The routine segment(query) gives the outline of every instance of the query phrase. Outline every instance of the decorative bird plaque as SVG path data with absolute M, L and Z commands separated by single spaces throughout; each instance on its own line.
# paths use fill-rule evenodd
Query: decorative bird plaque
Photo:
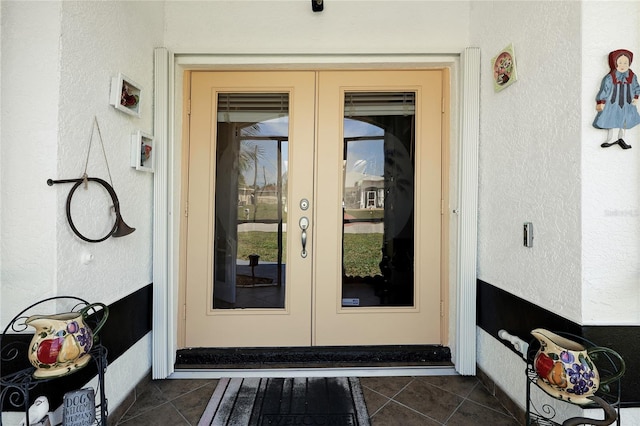
M 69 392 L 63 395 L 63 426 L 89 426 L 94 424 L 96 415 L 95 398 L 95 393 L 92 387 Z

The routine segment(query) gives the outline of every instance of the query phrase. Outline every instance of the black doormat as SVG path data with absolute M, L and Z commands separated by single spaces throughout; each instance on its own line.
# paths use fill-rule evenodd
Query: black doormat
M 303 347 L 267 348 L 191 348 L 177 350 L 176 369 L 211 368 L 265 368 L 302 366 L 306 368 L 333 366 L 382 366 L 392 364 L 410 366 L 432 366 L 451 365 L 451 352 L 449 348 L 441 345 L 400 345 L 396 346 Z
M 229 425 L 244 426 L 316 425 L 353 426 L 370 426 L 369 418 L 358 378 L 329 378 L 315 377 L 311 378 L 224 378 L 220 380 L 197 426 L 225 426 Z

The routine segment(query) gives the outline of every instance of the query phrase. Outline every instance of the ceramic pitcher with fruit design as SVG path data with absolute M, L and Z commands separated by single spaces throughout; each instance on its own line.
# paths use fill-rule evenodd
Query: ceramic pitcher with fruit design
M 36 330 L 28 350 L 28 356 L 31 363 L 36 369 L 33 375 L 36 378 L 47 378 L 63 376 L 84 367 L 91 359 L 89 352 L 93 345 L 95 337 L 105 323 L 108 316 L 108 307 L 101 303 L 93 303 L 76 312 L 70 312 L 51 315 L 33 315 L 25 320 L 25 324 L 34 327 Z M 89 311 L 98 307 L 102 307 L 103 311 L 100 321 L 92 331 L 86 324 L 85 320 Z
M 541 346 L 534 359 L 534 368 L 538 377 L 537 385 L 548 394 L 556 398 L 580 405 L 589 404 L 594 401 L 588 398 L 594 395 L 600 386 L 607 384 L 619 379 L 624 374 L 625 368 L 624 361 L 620 355 L 611 349 L 603 347 L 591 347 L 587 348 L 576 342 L 544 329 L 535 329 L 530 332 L 539 342 Z M 609 377 L 604 378 L 600 375 L 591 357 L 597 353 L 605 353 L 617 359 L 621 367 L 617 373 Z

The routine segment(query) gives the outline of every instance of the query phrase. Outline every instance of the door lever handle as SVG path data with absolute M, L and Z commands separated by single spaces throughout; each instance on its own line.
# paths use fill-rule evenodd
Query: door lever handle
M 306 258 L 308 254 L 307 249 L 306 251 L 307 235 L 306 229 L 307 230 L 309 226 L 309 222 L 308 218 L 303 216 L 304 217 L 301 217 L 299 221 L 299 225 L 302 231 L 301 235 L 301 239 L 302 247 L 301 256 L 302 258 Z

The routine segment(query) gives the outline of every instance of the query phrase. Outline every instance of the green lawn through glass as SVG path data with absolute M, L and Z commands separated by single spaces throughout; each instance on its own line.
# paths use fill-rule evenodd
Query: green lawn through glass
M 367 233 L 357 234 L 345 233 L 344 238 L 344 265 L 346 276 L 371 276 L 380 275 L 379 263 L 381 259 L 382 233 Z M 247 260 L 250 254 L 259 254 L 261 262 L 277 262 L 277 232 L 270 232 L 251 231 L 238 233 L 238 249 L 237 258 Z M 286 253 L 286 233 L 283 231 L 283 253 Z

